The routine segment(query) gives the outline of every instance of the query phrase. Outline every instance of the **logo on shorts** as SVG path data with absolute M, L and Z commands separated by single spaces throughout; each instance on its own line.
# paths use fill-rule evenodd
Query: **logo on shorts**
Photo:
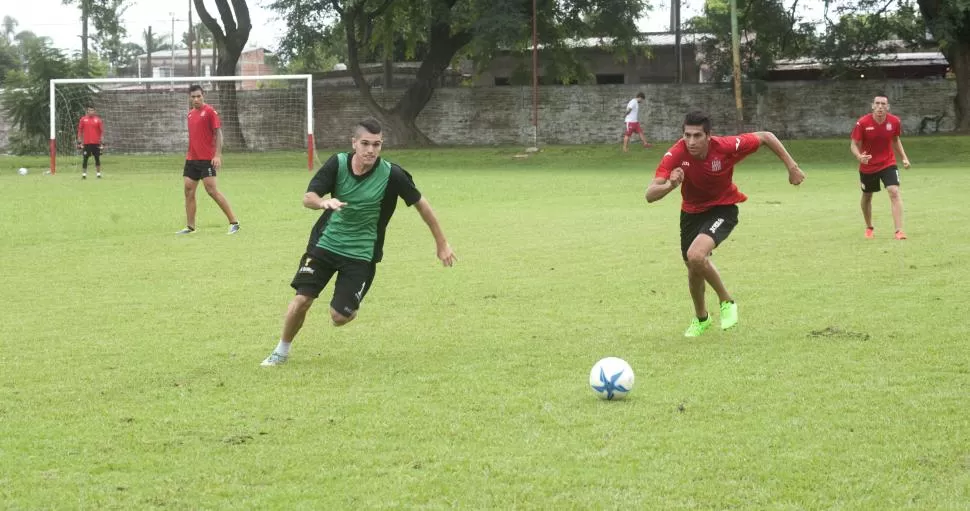
M 307 257 L 303 265 L 299 268 L 298 273 L 303 274 L 314 275 L 315 271 L 311 266 L 310 268 L 311 258 Z
M 711 166 L 711 170 L 714 172 L 720 172 L 722 168 L 722 164 L 721 160 L 717 159 L 716 159 L 712 161 Z
M 362 299 L 362 295 L 364 290 L 366 286 L 366 282 L 364 282 L 361 287 L 359 291 L 354 294 L 354 295 L 358 302 Z
M 723 218 L 718 218 L 712 225 L 710 229 L 709 228 L 709 232 L 714 233 L 715 233 L 719 226 L 723 224 L 724 220 Z

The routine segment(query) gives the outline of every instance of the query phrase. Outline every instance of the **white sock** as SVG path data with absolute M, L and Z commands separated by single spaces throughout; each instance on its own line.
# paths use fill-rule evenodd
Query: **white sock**
M 291 342 L 285 342 L 281 340 L 280 341 L 274 351 L 275 352 L 281 355 L 287 356 L 290 350 Z

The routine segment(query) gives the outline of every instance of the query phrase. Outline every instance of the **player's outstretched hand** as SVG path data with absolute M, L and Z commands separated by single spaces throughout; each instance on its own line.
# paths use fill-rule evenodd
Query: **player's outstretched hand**
M 346 203 L 334 198 L 330 198 L 321 200 L 320 205 L 320 209 L 330 209 L 336 211 L 340 210 Z
M 868 153 L 861 153 L 858 158 L 859 162 L 863 164 L 868 164 L 872 156 Z
M 675 187 L 679 186 L 683 182 L 684 178 L 684 173 L 681 167 L 677 167 L 671 171 L 668 181 Z
M 907 159 L 903 159 L 903 161 L 902 162 L 905 169 L 909 169 L 910 167 L 910 161 Z
M 222 164 L 221 157 L 217 156 L 214 156 L 211 161 L 212 167 L 217 170 L 221 169 Z
M 794 185 L 798 185 L 802 183 L 805 178 L 805 174 L 797 165 L 789 169 L 789 180 L 790 184 Z
M 442 247 L 439 247 L 437 251 L 437 256 L 444 266 L 448 267 L 452 267 L 458 260 L 457 256 L 449 245 L 447 244 Z

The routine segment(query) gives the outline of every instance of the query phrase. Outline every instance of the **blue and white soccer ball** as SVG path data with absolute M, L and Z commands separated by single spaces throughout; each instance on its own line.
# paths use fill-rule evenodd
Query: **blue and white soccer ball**
M 590 374 L 590 385 L 594 393 L 600 398 L 606 400 L 616 400 L 624 398 L 633 388 L 635 375 L 631 367 L 625 360 L 615 357 L 608 357 L 598 361 L 592 368 Z
M 22 176 L 24 176 L 28 174 L 28 169 L 26 168 L 20 168 L 18 171 L 18 173 Z

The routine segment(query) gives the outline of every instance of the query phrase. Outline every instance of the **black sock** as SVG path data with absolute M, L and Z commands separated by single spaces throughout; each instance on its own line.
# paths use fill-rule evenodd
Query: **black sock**
M 230 225 L 237 225 L 239 224 L 238 220 L 237 222 L 230 222 Z

